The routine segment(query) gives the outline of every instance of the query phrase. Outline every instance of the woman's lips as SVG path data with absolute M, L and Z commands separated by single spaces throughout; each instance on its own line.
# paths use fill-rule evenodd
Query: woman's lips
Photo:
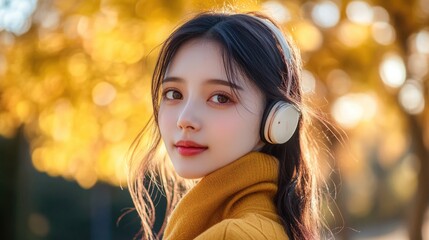
M 184 156 L 193 156 L 201 153 L 208 149 L 208 147 L 206 146 L 201 145 L 192 141 L 180 141 L 176 143 L 175 146 L 180 154 Z

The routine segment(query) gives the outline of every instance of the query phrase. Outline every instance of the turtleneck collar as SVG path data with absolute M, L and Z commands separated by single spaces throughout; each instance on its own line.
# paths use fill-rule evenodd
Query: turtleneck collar
M 189 191 L 178 204 L 169 219 L 164 234 L 164 239 L 193 239 L 212 226 L 224 219 L 237 217 L 248 212 L 255 212 L 267 216 L 275 221 L 279 222 L 276 212 L 273 200 L 275 194 L 277 190 L 278 168 L 278 162 L 276 158 L 270 155 L 258 152 L 251 152 L 229 164 L 209 174 L 201 179 L 200 182 Z

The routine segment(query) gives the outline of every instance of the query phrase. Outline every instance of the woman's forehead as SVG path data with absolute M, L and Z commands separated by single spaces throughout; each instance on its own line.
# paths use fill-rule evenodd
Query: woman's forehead
M 188 41 L 181 46 L 174 55 L 169 64 L 165 75 L 185 75 L 193 73 L 204 73 L 207 75 L 216 75 L 212 77 L 217 77 L 222 76 L 226 77 L 225 67 L 223 63 L 222 54 L 222 49 L 219 43 L 212 41 L 198 39 Z
M 249 85 L 253 87 L 254 84 L 248 78 L 240 69 L 233 59 L 228 59 L 225 62 L 223 58 L 224 53 L 224 49 L 221 43 L 211 39 L 201 38 L 193 39 L 186 42 L 181 46 L 173 57 L 166 69 L 166 73 L 164 78 L 175 77 L 186 79 L 187 76 L 191 78 L 199 76 L 202 79 L 223 79 L 237 85 Z M 233 66 L 225 66 L 225 64 L 230 64 Z M 228 70 L 231 75 L 227 74 Z M 226 54 L 227 57 L 230 54 Z

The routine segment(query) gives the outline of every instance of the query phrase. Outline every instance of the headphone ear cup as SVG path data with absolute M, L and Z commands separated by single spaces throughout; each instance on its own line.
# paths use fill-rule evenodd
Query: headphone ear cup
M 299 110 L 293 105 L 283 101 L 278 101 L 271 104 L 267 107 L 262 119 L 261 130 L 261 139 L 266 142 L 272 144 L 282 144 L 287 142 L 292 136 L 296 130 L 300 116 Z
M 276 102 L 275 101 L 270 103 L 266 106 L 262 117 L 260 131 L 260 137 L 263 142 L 271 144 L 268 137 L 268 131 L 266 131 L 267 127 L 266 125 L 269 124 L 267 120 L 270 117 L 268 116 L 273 114 L 272 108 L 278 103 Z

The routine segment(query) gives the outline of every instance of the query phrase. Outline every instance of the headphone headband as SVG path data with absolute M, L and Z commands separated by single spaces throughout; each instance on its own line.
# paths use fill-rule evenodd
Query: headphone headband
M 298 108 L 293 104 L 288 103 L 284 101 L 275 101 L 268 104 L 264 112 L 261 123 L 260 134 L 262 140 L 267 143 L 272 144 L 282 144 L 288 141 L 296 131 L 301 114 Z M 268 19 L 264 19 L 256 16 L 250 15 L 262 23 L 271 30 L 277 42 L 282 48 L 285 61 L 290 65 L 292 65 L 292 58 L 289 46 L 284 36 L 279 28 L 274 25 L 275 24 Z M 286 96 L 290 98 L 290 93 L 291 81 L 287 81 L 287 89 Z
M 251 17 L 252 17 L 258 20 L 268 27 L 275 36 L 277 42 L 281 45 L 285 59 L 287 60 L 289 64 L 292 64 L 292 59 L 290 49 L 288 44 L 282 33 L 279 28 L 274 25 L 270 20 L 251 15 Z M 287 97 L 290 97 L 290 89 L 291 81 L 288 81 L 287 85 L 287 89 L 286 93 Z

